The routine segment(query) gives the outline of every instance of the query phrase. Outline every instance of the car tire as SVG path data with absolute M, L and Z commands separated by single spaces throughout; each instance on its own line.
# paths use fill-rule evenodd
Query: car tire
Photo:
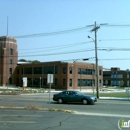
M 88 104 L 88 100 L 87 99 L 83 99 L 82 101 L 83 105 L 87 105 Z
M 60 104 L 64 103 L 63 102 L 63 101 L 60 97 L 58 100 L 59 105 Z

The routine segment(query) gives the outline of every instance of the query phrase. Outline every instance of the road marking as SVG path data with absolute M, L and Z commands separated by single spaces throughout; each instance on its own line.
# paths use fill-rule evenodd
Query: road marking
M 83 115 L 96 116 L 100 116 L 113 117 L 118 117 L 129 118 L 130 116 L 130 115 L 125 115 L 113 114 L 99 113 L 91 113 L 79 112 L 75 111 L 74 114 Z
M 26 124 L 34 124 L 36 122 L 32 121 L 0 121 L 0 123 L 16 123 L 19 124 L 17 123 Z
M 41 115 L 0 115 L 1 116 L 6 116 L 17 117 L 15 116 L 22 117 L 44 117 Z

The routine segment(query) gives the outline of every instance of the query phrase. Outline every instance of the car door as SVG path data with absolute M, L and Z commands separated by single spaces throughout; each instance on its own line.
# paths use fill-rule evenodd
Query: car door
M 62 93 L 62 98 L 64 101 L 65 102 L 70 102 L 70 98 L 71 96 L 69 92 L 67 91 L 66 91 Z
M 71 102 L 81 102 L 81 95 L 79 95 L 75 92 L 72 92 L 71 95 Z

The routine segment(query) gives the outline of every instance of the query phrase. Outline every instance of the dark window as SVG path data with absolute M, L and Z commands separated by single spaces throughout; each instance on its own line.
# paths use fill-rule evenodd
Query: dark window
M 70 79 L 69 82 L 69 86 L 72 87 L 72 79 Z
M 34 70 L 34 74 L 42 74 L 42 67 L 35 67 Z
M 9 68 L 9 74 L 12 74 L 12 68 Z
M 54 84 L 56 86 L 58 86 L 58 79 L 55 79 Z
M 12 64 L 12 59 L 10 59 L 10 64 Z
M 12 84 L 12 78 L 9 78 L 9 84 Z
M 49 67 L 44 67 L 44 68 L 43 71 L 44 69 L 44 74 L 58 74 L 58 67 L 56 66 L 47 66 Z
M 22 68 L 22 74 L 32 74 L 32 68 Z
M 67 86 L 66 85 L 66 79 L 63 79 L 63 87 Z
M 63 68 L 63 74 L 66 74 L 66 68 Z
M 47 79 L 45 78 L 43 78 L 43 85 L 47 85 Z
M 94 75 L 95 74 L 95 70 L 91 69 L 78 68 L 78 74 L 87 75 Z
M 69 73 L 72 74 L 72 67 L 69 68 Z
M 19 70 L 17 70 L 17 74 L 19 74 Z
M 99 75 L 102 75 L 102 71 L 100 69 L 99 71 Z
M 19 78 L 17 78 L 17 85 L 19 85 Z
M 78 86 L 85 86 L 83 87 L 88 86 L 94 86 L 95 82 L 94 80 L 88 79 L 78 79 Z
M 14 49 L 10 48 L 10 55 L 13 55 L 13 50 Z

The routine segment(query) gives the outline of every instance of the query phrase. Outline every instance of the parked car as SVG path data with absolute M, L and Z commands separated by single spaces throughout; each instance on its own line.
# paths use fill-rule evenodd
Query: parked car
M 64 103 L 70 102 L 75 103 L 80 103 L 80 102 L 84 104 L 85 105 L 89 103 L 90 104 L 96 104 L 94 103 L 98 100 L 97 99 L 96 97 L 84 94 L 81 92 L 79 91 L 68 90 L 61 92 L 57 94 L 55 94 L 53 95 L 53 99 L 54 101 L 58 101 L 59 104 Z

